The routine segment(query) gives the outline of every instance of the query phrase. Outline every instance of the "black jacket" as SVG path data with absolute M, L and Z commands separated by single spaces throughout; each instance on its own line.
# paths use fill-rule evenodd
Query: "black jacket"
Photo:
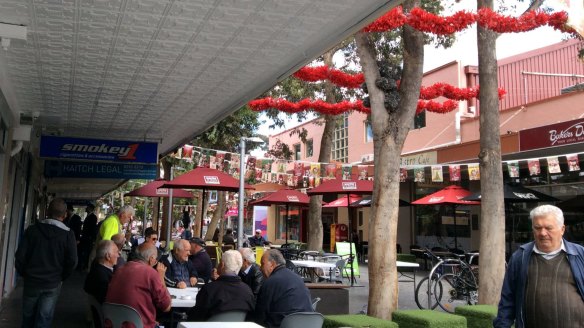
M 197 294 L 196 301 L 196 305 L 188 311 L 188 321 L 205 321 L 213 315 L 229 311 L 238 311 L 253 312 L 255 303 L 254 298 L 250 288 L 237 276 L 230 276 L 222 275 L 216 280 L 203 286 Z
M 264 279 L 263 274 L 260 269 L 259 265 L 252 263 L 251 267 L 246 275 L 244 271 L 240 271 L 239 276 L 245 284 L 246 284 L 250 287 L 254 295 L 254 298 L 257 298 Z
M 77 263 L 77 251 L 75 235 L 72 230 L 67 227 L 60 221 L 52 219 L 47 219 L 29 227 L 25 232 L 23 239 L 17 250 L 15 257 L 15 266 L 18 273 L 23 276 L 25 285 L 32 287 L 36 287 L 48 289 L 55 288 L 64 280 L 70 276 Z
M 89 213 L 85 219 L 83 223 L 81 237 L 83 242 L 87 245 L 91 245 L 95 242 L 97 234 L 97 220 L 98 222 L 97 216 L 93 213 Z
M 113 270 L 97 262 L 94 262 L 91 267 L 84 284 L 84 290 L 89 294 L 95 297 L 100 304 L 104 302 L 109 284 L 113 275 Z
M 310 294 L 301 277 L 288 269 L 283 264 L 274 269 L 269 278 L 265 279 L 258 295 L 255 313 L 255 321 L 259 324 L 270 328 L 279 327 L 284 317 L 290 314 L 298 312 L 313 312 Z
M 196 270 L 199 276 L 198 277 L 203 279 L 205 283 L 209 282 L 211 280 L 213 265 L 209 255 L 204 248 L 198 252 L 194 254 L 189 256 L 189 260 L 192 264 Z
M 82 223 L 81 218 L 78 214 L 73 214 L 69 220 L 68 225 L 69 228 L 74 232 L 76 240 L 79 241 L 81 240 L 82 228 Z

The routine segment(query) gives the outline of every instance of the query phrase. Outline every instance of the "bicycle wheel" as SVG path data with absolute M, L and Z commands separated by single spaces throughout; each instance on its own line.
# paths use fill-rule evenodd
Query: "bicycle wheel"
M 430 281 L 428 277 L 424 277 L 417 286 L 415 292 L 415 301 L 417 305 L 420 309 L 428 309 L 428 300 L 430 299 L 432 302 L 430 309 L 434 309 L 438 306 L 438 302 L 436 300 L 442 298 L 442 287 L 440 282 L 435 277 Z M 428 282 L 430 282 L 430 287 L 429 291 L 430 295 L 428 295 Z M 436 292 L 439 294 L 435 296 Z
M 477 303 L 478 299 L 478 294 L 474 281 L 471 283 L 464 280 L 464 278 L 456 274 L 449 273 L 441 276 L 435 285 L 435 289 L 440 283 L 440 292 L 443 294 L 441 298 L 437 298 L 437 303 L 445 312 L 454 313 L 456 307 L 463 305 L 472 305 Z M 436 290 L 434 294 L 436 295 Z

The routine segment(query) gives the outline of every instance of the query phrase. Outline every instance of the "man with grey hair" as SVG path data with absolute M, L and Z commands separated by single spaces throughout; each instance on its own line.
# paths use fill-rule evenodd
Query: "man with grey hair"
M 100 304 L 104 302 L 110 281 L 113 275 L 114 267 L 117 263 L 119 256 L 118 248 L 114 242 L 110 240 L 104 240 L 99 242 L 96 251 L 96 258 L 91 267 L 84 284 L 84 290 L 89 294 L 95 297 L 95 298 Z
M 167 288 L 164 286 L 164 279 L 166 267 L 158 262 L 158 254 L 154 245 L 148 243 L 144 243 L 136 249 L 136 261 L 131 261 L 115 272 L 109 286 L 106 298 L 106 302 L 122 304 L 132 307 L 139 313 L 144 327 L 157 327 L 156 319 L 157 311 L 168 312 L 171 310 L 171 298 Z M 151 268 L 155 265 L 156 269 Z
M 113 235 L 111 240 L 114 242 L 117 248 L 119 255 L 117 262 L 114 267 L 115 271 L 121 267 L 126 264 L 126 260 L 123 255 L 122 252 L 126 239 L 123 233 L 119 233 L 114 235 Z
M 251 248 L 241 248 L 237 251 L 239 251 L 243 259 L 243 263 L 239 275 L 243 282 L 247 284 L 251 289 L 256 299 L 260 289 L 263 282 L 263 275 L 260 268 L 256 263 L 255 255 Z
M 133 207 L 129 205 L 123 205 L 117 213 L 110 216 L 105 219 L 102 223 L 99 229 L 98 236 L 98 241 L 103 240 L 110 240 L 113 235 L 120 233 L 122 233 L 123 225 L 128 224 L 136 212 Z
M 255 303 L 253 294 L 249 286 L 242 282 L 238 275 L 242 264 L 242 258 L 240 252 L 233 250 L 229 250 L 222 255 L 218 270 L 220 275 L 218 279 L 203 286 L 196 296 L 196 305 L 188 311 L 188 315 L 189 321 L 205 321 L 214 315 L 229 311 L 240 311 L 248 313 L 254 310 Z
M 174 247 L 171 253 L 161 259 L 161 261 L 167 268 L 165 281 L 167 287 L 173 287 L 182 289 L 188 287 L 195 287 L 198 280 L 198 274 L 192 263 L 188 259 L 190 252 L 191 246 L 188 240 L 179 239 L 174 242 Z
M 509 262 L 502 288 L 498 314 L 494 321 L 494 327 L 510 327 L 514 324 L 516 328 L 531 327 L 580 327 L 584 321 L 584 247 L 564 240 L 563 235 L 565 230 L 563 212 L 558 208 L 551 205 L 541 205 L 530 212 L 534 241 L 523 245 L 513 254 Z
M 265 277 L 265 279 L 258 294 L 254 320 L 259 324 L 268 327 L 279 327 L 285 316 L 298 312 L 313 312 L 310 294 L 301 277 L 285 267 L 286 262 L 281 252 L 275 249 L 265 251 L 261 260 L 261 269 Z
M 55 198 L 49 204 L 47 212 L 48 218 L 28 227 L 18 248 L 15 255 L 15 267 L 17 271 L 24 279 L 22 317 L 23 315 L 22 327 L 51 327 L 55 307 L 61 290 L 62 282 L 70 276 L 77 264 L 77 249 L 75 236 L 72 230 L 62 223 L 66 216 L 67 206 L 63 199 Z

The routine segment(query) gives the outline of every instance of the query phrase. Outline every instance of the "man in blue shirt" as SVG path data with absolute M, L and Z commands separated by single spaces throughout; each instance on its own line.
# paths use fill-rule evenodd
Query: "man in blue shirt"
M 181 288 L 192 287 L 196 286 L 198 274 L 192 263 L 188 259 L 191 247 L 189 241 L 181 239 L 174 242 L 174 247 L 171 254 L 161 259 L 161 261 L 167 268 L 165 276 L 165 282 L 167 287 Z

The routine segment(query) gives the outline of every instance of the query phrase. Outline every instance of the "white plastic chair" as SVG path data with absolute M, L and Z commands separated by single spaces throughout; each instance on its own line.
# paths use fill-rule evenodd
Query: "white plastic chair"
M 284 318 L 281 323 L 280 328 L 297 328 L 318 327 L 322 327 L 324 320 L 324 318 L 322 314 L 315 312 L 298 312 L 289 315 Z
M 112 328 L 122 328 L 123 323 L 126 322 L 132 323 L 136 328 L 143 328 L 142 320 L 140 314 L 133 308 L 129 306 L 121 304 L 109 303 L 106 302 L 102 304 L 102 309 L 104 317 L 104 322 L 107 320 L 111 321 L 112 325 Z
M 244 322 L 247 314 L 247 312 L 243 311 L 226 311 L 228 312 L 224 312 L 216 314 L 211 317 L 206 321 L 210 322 Z

